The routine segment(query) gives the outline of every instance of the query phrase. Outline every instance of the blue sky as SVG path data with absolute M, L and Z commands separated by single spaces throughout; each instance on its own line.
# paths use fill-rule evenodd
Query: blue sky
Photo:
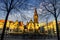
M 21 10 L 20 8 L 21 12 L 22 13 L 18 12 L 11 12 L 8 18 L 8 20 L 17 21 L 15 20 L 22 21 L 25 23 L 28 21 L 30 21 L 32 19 L 33 21 L 34 9 L 35 8 L 37 8 L 37 12 L 39 16 L 39 20 L 37 21 L 41 22 L 45 22 L 47 20 L 44 18 L 40 18 L 43 16 L 40 14 L 47 13 L 46 10 L 43 10 L 44 8 L 42 5 L 43 2 L 40 0 L 41 1 L 37 0 L 28 0 L 27 3 L 27 5 L 32 5 L 32 7 L 29 6 L 25 6 L 29 9 L 25 9 Z M 0 19 L 5 19 L 6 14 L 7 13 L 0 10 Z M 49 21 L 55 20 L 53 19 L 55 18 L 51 15 L 49 19 Z M 21 6 L 21 8 L 26 8 L 22 6 L 24 6 L 25 5 Z M 60 17 L 58 17 L 58 20 L 60 20 Z M 0 6 L 2 5 L 1 3 Z

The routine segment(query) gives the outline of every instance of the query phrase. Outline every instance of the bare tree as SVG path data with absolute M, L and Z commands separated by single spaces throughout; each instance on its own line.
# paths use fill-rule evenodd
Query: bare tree
M 8 14 L 6 16 L 4 25 L 3 30 L 1 35 L 1 39 L 0 40 L 3 40 L 5 32 L 6 26 L 6 25 L 8 18 L 9 15 L 13 9 L 15 10 L 16 8 L 16 10 L 20 8 L 24 3 L 25 2 L 27 1 L 25 0 L 3 0 L 3 2 L 1 2 L 5 5 L 1 8 L 0 9 L 6 12 Z
M 59 40 L 59 32 L 58 21 L 57 19 L 60 13 L 60 8 L 56 6 L 59 4 L 58 1 L 59 0 L 47 0 L 49 1 L 43 0 L 45 4 L 43 5 L 46 10 L 51 14 L 54 16 L 56 24 L 56 28 L 58 40 Z M 50 5 L 50 9 L 49 7 Z

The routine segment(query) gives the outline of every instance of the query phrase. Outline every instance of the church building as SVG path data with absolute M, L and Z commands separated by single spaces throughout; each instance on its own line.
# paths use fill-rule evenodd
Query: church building
M 27 28 L 28 32 L 36 32 L 34 31 L 38 30 L 39 27 L 38 22 L 38 16 L 36 8 L 34 10 L 33 20 L 34 18 L 33 22 L 31 19 L 28 23 Z

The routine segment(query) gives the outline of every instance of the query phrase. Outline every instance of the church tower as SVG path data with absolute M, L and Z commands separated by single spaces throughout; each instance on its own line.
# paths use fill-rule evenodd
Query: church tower
M 35 7 L 34 14 L 34 23 L 38 23 L 38 16 L 36 8 Z

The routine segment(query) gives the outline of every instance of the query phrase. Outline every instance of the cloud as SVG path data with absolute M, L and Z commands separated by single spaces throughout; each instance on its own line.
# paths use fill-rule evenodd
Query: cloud
M 26 22 L 30 20 L 31 19 L 33 19 L 34 10 L 21 10 L 22 13 L 17 12 L 17 13 L 12 12 L 14 13 L 9 15 L 8 20 L 17 21 L 15 20 Z
M 28 8 L 32 10 L 21 10 L 22 13 L 16 12 L 11 12 L 13 13 L 9 15 L 8 20 L 17 21 L 15 20 L 22 21 L 25 23 L 28 21 L 30 21 L 32 19 L 33 20 L 34 11 L 34 7 L 29 8 L 31 7 Z M 50 12 L 47 12 L 43 6 L 43 4 L 46 4 L 43 2 L 39 4 L 39 7 L 37 7 L 37 11 L 39 18 L 38 17 L 39 20 L 37 21 L 41 22 L 45 21 L 45 18 L 41 19 L 42 17 L 43 16 L 48 13 Z M 0 19 L 5 19 L 6 14 L 2 12 L 0 12 Z M 37 3 L 36 2 L 37 0 L 32 3 L 31 4 L 32 0 L 31 0 L 31 2 L 29 2 L 29 5 L 33 5 L 38 6 L 36 5 Z M 49 17 L 52 19 L 49 19 L 50 21 L 53 20 L 53 16 Z M 48 5 L 51 6 L 51 4 Z

